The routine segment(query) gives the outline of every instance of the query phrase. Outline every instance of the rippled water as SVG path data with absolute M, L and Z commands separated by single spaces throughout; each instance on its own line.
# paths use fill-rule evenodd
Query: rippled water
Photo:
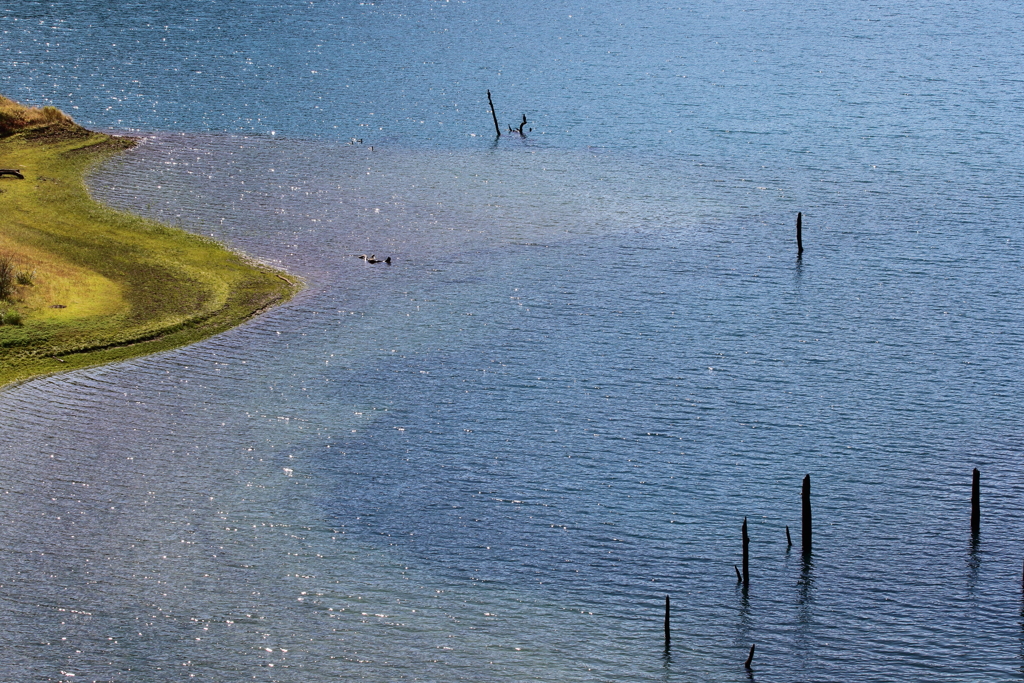
M 772 6 L 728 4 L 515 8 L 439 2 L 184 7 L 50 3 L 0 10 L 0 93 L 69 108 L 87 125 L 147 131 L 140 147 L 98 171 L 90 182 L 99 199 L 215 237 L 304 277 L 310 287 L 290 304 L 197 346 L 132 362 L 34 381 L 4 392 L 0 546 L 0 618 L 6 679 L 74 680 L 748 680 L 741 662 L 756 641 L 754 678 L 779 681 L 1002 680 L 1022 677 L 1021 514 L 1021 200 L 1019 10 L 1003 5 Z M 809 565 L 786 547 L 785 526 L 799 530 L 799 480 L 809 471 L 814 483 L 816 546 Z M 521 106 L 536 127 L 528 139 L 490 137 L 485 90 Z M 753 585 L 744 593 L 734 583 L 742 518 L 751 520 Z M 967 523 L 971 468 L 982 469 L 983 531 L 972 544 Z M 665 594 L 674 598 L 672 649 L 663 649 L 661 611 Z M 792 240 L 794 213 L 804 211 L 806 255 L 796 262 Z M 359 261 L 355 254 L 393 255 L 391 268 Z

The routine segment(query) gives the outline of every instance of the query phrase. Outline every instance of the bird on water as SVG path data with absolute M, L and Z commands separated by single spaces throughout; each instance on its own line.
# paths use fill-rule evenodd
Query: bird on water
M 361 255 L 357 255 L 357 257 L 371 264 L 381 263 L 385 263 L 391 266 L 392 260 L 390 256 L 389 256 L 382 260 L 377 260 L 374 253 L 369 256 L 362 254 Z

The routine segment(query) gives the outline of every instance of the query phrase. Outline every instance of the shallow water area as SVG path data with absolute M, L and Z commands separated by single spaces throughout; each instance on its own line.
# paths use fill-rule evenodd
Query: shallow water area
M 859 7 L 646 4 L 641 12 L 549 5 L 530 14 L 463 3 L 259 6 L 224 21 L 220 4 L 192 14 L 92 21 L 101 8 L 34 5 L 0 15 L 0 28 L 21 53 L 0 53 L 32 94 L 57 97 L 57 82 L 81 105 L 107 103 L 87 124 L 136 128 L 143 144 L 96 171 L 89 182 L 98 199 L 216 239 L 303 277 L 309 287 L 293 301 L 230 332 L 177 352 L 31 382 L 1 394 L 0 636 L 3 678 L 43 680 L 329 680 L 750 681 L 742 663 L 756 642 L 753 679 L 776 681 L 1006 680 L 1023 677 L 1020 371 L 1022 164 L 1013 9 L 993 4 Z M 484 92 L 494 88 L 499 110 L 538 102 L 529 136 L 493 139 Z M 786 526 L 799 545 L 800 480 L 812 474 L 816 540 L 810 559 L 786 544 Z M 82 49 L 79 74 L 45 50 L 102 39 L 135 46 L 115 59 Z M 982 531 L 973 541 L 968 526 L 971 468 L 982 470 Z M 743 518 L 751 525 L 751 586 L 735 584 Z M 665 650 L 661 622 L 665 595 L 672 595 L 672 643 Z M 795 258 L 795 212 L 803 211 L 805 255 Z
M 174 353 L 37 382 L 7 392 L 10 442 L 36 446 L 10 454 L 8 547 L 21 549 L 6 587 L 12 651 L 43 653 L 11 667 L 50 676 L 55 658 L 95 680 L 177 677 L 175 666 L 209 679 L 252 672 L 268 680 L 512 678 L 592 680 L 670 677 L 735 681 L 748 642 L 758 641 L 764 675 L 883 679 L 898 671 L 1009 673 L 1020 645 L 1013 506 L 1020 432 L 1003 419 L 1016 403 L 1012 336 L 986 313 L 949 304 L 974 300 L 986 268 L 910 250 L 896 263 L 848 258 L 835 246 L 798 264 L 773 227 L 740 218 L 679 223 L 655 202 L 622 190 L 613 173 L 659 179 L 643 166 L 621 174 L 622 158 L 523 148 L 495 152 L 380 151 L 286 140 L 157 135 L 92 177 L 97 197 L 237 245 L 305 277 L 310 287 L 292 303 L 225 335 Z M 785 546 L 785 525 L 798 529 L 798 482 L 806 470 L 814 477 L 818 544 L 810 565 Z M 968 456 L 999 486 L 985 490 L 989 520 L 981 544 L 971 546 L 964 528 Z M 754 585 L 742 592 L 731 577 L 743 515 L 752 520 Z M 673 650 L 662 652 L 658 621 L 664 593 L 675 599 Z M 972 654 L 974 638 L 1005 644 L 1005 658 Z M 390 267 L 356 258 L 366 251 L 395 256 Z M 600 204 L 601 191 L 624 207 L 617 213 Z

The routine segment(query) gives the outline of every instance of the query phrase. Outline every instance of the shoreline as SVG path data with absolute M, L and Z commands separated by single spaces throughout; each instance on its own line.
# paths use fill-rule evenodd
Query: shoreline
M 39 128 L 31 128 L 0 138 L 0 168 L 20 169 L 25 178 L 0 177 L 0 257 L 8 256 L 18 274 L 27 274 L 30 284 L 15 284 L 9 298 L 0 302 L 0 316 L 13 311 L 18 322 L 0 325 L 0 391 L 37 377 L 139 357 L 188 345 L 227 330 L 289 299 L 304 287 L 298 277 L 254 261 L 214 240 L 106 206 L 90 197 L 84 176 L 99 163 L 135 146 L 135 139 L 88 131 L 69 121 Z

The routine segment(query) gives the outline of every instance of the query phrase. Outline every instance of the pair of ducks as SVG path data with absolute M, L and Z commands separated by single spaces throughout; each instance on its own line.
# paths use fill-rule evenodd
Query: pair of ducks
M 380 263 L 385 263 L 391 266 L 391 258 L 390 256 L 383 260 L 379 260 L 375 258 L 375 255 L 370 255 L 369 257 L 364 254 L 357 257 L 369 263 L 373 264 Z

